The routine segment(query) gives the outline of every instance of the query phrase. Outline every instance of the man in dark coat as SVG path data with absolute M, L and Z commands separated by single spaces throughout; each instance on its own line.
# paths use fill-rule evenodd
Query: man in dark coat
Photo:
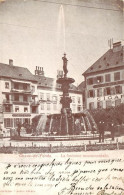
M 18 136 L 20 136 L 21 124 L 22 123 L 18 122 L 17 127 Z
M 100 120 L 98 124 L 99 132 L 99 141 L 101 144 L 101 139 L 103 143 L 104 141 L 104 136 L 105 124 L 103 120 Z
M 110 127 L 112 141 L 114 141 L 115 133 L 115 123 L 112 119 L 109 125 L 109 129 Z

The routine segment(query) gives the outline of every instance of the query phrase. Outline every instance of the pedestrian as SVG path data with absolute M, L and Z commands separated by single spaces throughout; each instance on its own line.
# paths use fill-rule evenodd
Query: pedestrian
M 22 123 L 18 122 L 17 127 L 18 136 L 20 136 L 21 124 Z
M 112 141 L 114 141 L 115 133 L 115 124 L 113 120 L 112 120 L 110 124 L 110 128 Z
M 98 124 L 99 132 L 99 141 L 101 144 L 101 141 L 104 142 L 104 136 L 105 122 L 102 120 L 100 120 Z

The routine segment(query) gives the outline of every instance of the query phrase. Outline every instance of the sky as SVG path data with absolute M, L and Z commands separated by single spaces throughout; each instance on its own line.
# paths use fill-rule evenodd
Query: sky
M 74 77 L 76 86 L 84 80 L 82 73 L 109 49 L 108 40 L 113 38 L 113 42 L 122 41 L 123 45 L 123 14 L 121 5 L 122 1 L 114 0 L 1 0 L 0 7 L 0 62 L 8 65 L 9 59 L 13 59 L 14 65 L 28 68 L 33 74 L 36 66 L 44 67 L 45 76 L 56 78 L 57 70 L 62 70 L 62 59 L 64 52 L 67 54 L 68 63 L 69 77 Z

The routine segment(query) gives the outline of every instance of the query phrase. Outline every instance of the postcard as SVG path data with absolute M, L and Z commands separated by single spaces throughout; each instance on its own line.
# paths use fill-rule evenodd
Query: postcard
M 123 9 L 123 0 L 5 0 L 0 0 L 0 195 L 29 195 L 27 194 L 37 195 L 124 195 L 124 65 Z

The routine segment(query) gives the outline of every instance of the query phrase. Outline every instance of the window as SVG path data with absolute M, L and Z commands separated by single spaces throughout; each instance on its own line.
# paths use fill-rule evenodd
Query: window
M 4 125 L 5 129 L 7 127 L 13 127 L 13 119 L 7 118 L 6 118 L 4 120 Z
M 23 84 L 23 89 L 26 90 L 27 90 L 27 84 Z
M 97 103 L 97 108 L 100 108 L 98 109 L 103 108 L 103 103 L 104 102 L 100 101 L 98 102 Z
M 116 94 L 121 94 L 122 92 L 122 86 L 115 86 L 115 90 Z
M 5 108 L 5 112 L 11 112 L 11 107 L 8 105 L 6 105 Z
M 5 82 L 5 88 L 8 89 L 9 89 L 9 82 Z
M 40 99 L 43 100 L 44 100 L 44 93 L 41 92 L 40 95 Z
M 121 99 L 117 99 L 116 101 L 115 99 L 115 106 L 119 106 L 121 103 Z
M 111 82 L 111 76 L 110 78 L 111 75 L 110 74 L 106 74 L 105 77 L 105 82 Z
M 19 89 L 19 84 L 18 83 L 14 83 L 14 87 L 15 89 Z
M 108 87 L 104 89 L 104 95 L 106 96 L 107 95 L 111 95 L 111 89 L 112 88 Z
M 6 94 L 6 100 L 9 101 L 9 94 Z
M 94 109 L 94 102 L 90 102 L 89 104 L 89 108 L 90 110 Z
M 55 95 L 53 95 L 52 100 L 56 102 L 57 100 L 57 96 Z
M 44 103 L 41 103 L 41 110 L 44 110 Z
M 114 72 L 114 79 L 115 81 L 120 80 L 120 72 L 116 72 L 115 74 Z
M 72 106 L 72 112 L 75 112 L 76 106 L 74 103 Z
M 46 95 L 48 102 L 50 99 L 50 94 L 48 92 Z
M 26 107 L 24 107 L 24 112 L 28 112 L 28 108 Z
M 95 97 L 95 91 L 93 90 L 89 90 L 88 95 L 89 99 L 91 97 Z
M 99 83 L 103 82 L 103 76 L 97 76 L 96 79 L 97 83 Z
M 47 110 L 50 110 L 50 104 L 47 104 Z
M 32 113 L 37 113 L 37 110 L 35 106 L 33 106 L 32 109 Z
M 75 98 L 76 97 L 72 96 L 72 103 L 75 103 Z
M 33 94 L 35 91 L 35 86 L 30 87 L 33 88 L 31 90 Z
M 87 83 L 90 85 L 94 84 L 93 83 L 93 78 L 89 78 L 88 80 L 87 78 Z
M 27 102 L 28 100 L 27 95 L 24 95 L 23 98 L 23 102 Z
M 15 112 L 19 112 L 19 107 L 15 107 Z
M 81 98 L 79 97 L 76 99 L 78 100 L 78 104 L 81 104 Z
M 77 106 L 77 110 L 78 112 L 81 111 L 81 106 Z
M 101 97 L 102 95 L 102 88 L 98 89 L 97 90 L 97 97 Z
M 54 103 L 53 106 L 53 110 L 57 110 L 57 104 Z
M 14 99 L 15 101 L 19 101 L 19 95 L 17 93 L 15 96 L 14 94 Z
M 108 108 L 112 107 L 112 101 L 111 100 L 107 100 L 106 103 L 106 108 Z

